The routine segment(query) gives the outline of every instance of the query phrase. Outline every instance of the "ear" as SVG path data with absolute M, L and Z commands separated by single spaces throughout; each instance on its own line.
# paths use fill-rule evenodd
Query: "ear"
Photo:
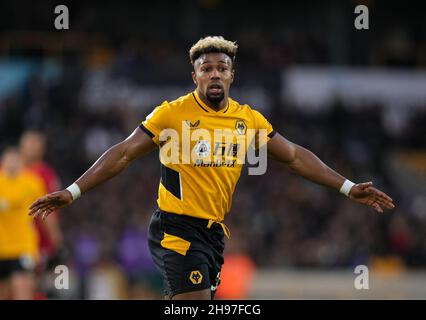
M 196 74 L 193 70 L 191 74 L 194 84 L 197 86 L 198 85 L 197 82 L 196 78 Z
M 231 85 L 234 81 L 235 75 L 235 69 L 232 69 L 231 74 Z

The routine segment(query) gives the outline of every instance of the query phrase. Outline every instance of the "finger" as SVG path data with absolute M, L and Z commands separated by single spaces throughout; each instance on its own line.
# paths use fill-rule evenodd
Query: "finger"
M 32 207 L 31 211 L 32 210 L 37 210 L 42 209 L 48 205 L 50 204 L 46 203 L 40 203 L 36 206 Z
M 44 202 L 45 200 L 44 196 L 43 198 L 40 198 L 34 202 L 33 202 L 29 208 L 31 209 L 38 206 Z
M 375 197 L 376 201 L 385 206 L 392 209 L 393 208 L 396 206 L 393 203 L 393 202 L 388 201 L 378 197 Z
M 30 216 L 34 216 L 37 212 L 39 209 L 38 207 L 34 207 L 30 210 L 29 214 Z
M 383 209 L 376 203 L 373 203 L 372 205 L 375 210 L 380 213 L 383 213 Z
M 35 220 L 38 216 L 39 212 L 40 211 L 36 210 L 32 213 L 31 214 L 31 215 Z
M 46 203 L 38 207 L 39 209 L 44 210 L 51 207 L 54 207 L 55 205 L 49 202 L 47 203 Z
M 371 187 L 367 189 L 367 190 L 371 192 L 377 196 L 387 201 L 392 202 L 393 202 L 393 199 L 383 192 L 375 188 Z
M 379 203 L 381 205 L 386 209 L 391 209 L 395 208 L 395 206 L 392 202 L 385 200 L 381 199 L 383 198 L 376 197 L 375 201 Z
M 30 210 L 29 215 L 35 217 L 37 217 L 44 208 L 44 205 L 43 207 L 41 206 L 36 206 L 38 207 L 34 207 Z
M 384 206 L 388 209 L 393 209 L 395 206 L 392 202 L 386 201 L 380 198 L 376 198 L 376 200 L 379 204 Z
M 376 197 L 376 198 L 381 204 L 385 205 L 390 208 L 394 208 L 395 206 L 393 202 L 388 200 L 385 198 L 380 197 Z
M 38 219 L 36 218 L 41 218 L 43 219 L 48 215 L 51 210 L 50 210 L 46 208 L 44 209 L 37 209 L 33 214 L 33 218 Z
M 376 189 L 377 195 L 379 197 L 384 200 L 388 202 L 393 202 L 393 199 L 387 195 L 385 193 L 380 191 Z
M 46 210 L 46 218 L 52 213 L 55 211 L 55 208 L 50 208 Z
M 32 215 L 38 211 L 41 210 L 41 211 L 45 209 L 49 206 L 51 205 L 48 203 L 43 203 L 33 207 L 30 211 L 29 215 Z
M 379 190 L 379 194 L 380 198 L 385 200 L 391 203 L 393 203 L 393 199 L 386 194 L 380 191 Z
M 50 211 L 48 210 L 44 210 L 42 216 L 42 220 L 45 220 L 48 215 L 49 215 Z
M 41 214 L 41 213 L 40 209 L 38 209 L 34 211 L 33 217 L 36 218 Z
M 388 209 L 393 209 L 395 206 L 392 199 L 388 197 L 383 193 L 374 188 L 368 188 L 366 191 L 375 202 L 378 202 L 383 205 Z
M 49 212 L 50 213 L 52 211 L 56 209 L 57 208 L 53 205 L 50 205 L 45 208 L 44 209 L 44 210 Z
M 28 214 L 31 216 L 34 214 L 35 210 L 31 209 L 30 210 Z
M 383 199 L 377 198 L 376 201 L 382 206 L 386 209 L 391 209 L 395 208 L 395 205 L 393 203 L 386 201 L 381 200 Z
M 393 205 L 393 202 L 388 200 L 387 198 L 383 197 L 379 194 L 374 193 L 371 197 L 375 200 L 373 201 L 381 202 L 379 203 L 385 204 L 390 206 Z
M 52 196 L 52 194 L 49 194 L 47 195 L 36 200 L 36 201 L 31 204 L 29 208 L 31 209 L 50 202 L 53 200 L 54 200 L 58 197 L 54 196 Z

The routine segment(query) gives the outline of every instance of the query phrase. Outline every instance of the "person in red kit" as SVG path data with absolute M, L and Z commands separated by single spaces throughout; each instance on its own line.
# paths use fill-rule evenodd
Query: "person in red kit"
M 44 134 L 37 131 L 31 130 L 23 133 L 20 139 L 20 152 L 24 162 L 25 167 L 40 177 L 44 184 L 45 188 L 48 192 L 53 192 L 61 189 L 61 183 L 53 167 L 48 164 L 44 161 L 44 157 L 46 150 L 46 138 Z M 44 220 L 36 219 L 35 222 L 39 237 L 40 262 L 39 269 L 39 273 L 41 274 L 48 269 L 48 262 L 57 255 L 58 251 L 62 246 L 63 238 L 59 223 L 58 210 Z M 42 296 L 38 298 L 44 298 Z

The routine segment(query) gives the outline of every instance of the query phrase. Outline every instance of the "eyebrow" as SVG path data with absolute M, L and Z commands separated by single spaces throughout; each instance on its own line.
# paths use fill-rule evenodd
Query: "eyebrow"
M 203 62 L 199 65 L 202 65 L 208 63 L 212 63 L 212 61 L 207 60 Z M 222 63 L 227 65 L 228 63 L 225 61 L 221 60 L 217 62 Z

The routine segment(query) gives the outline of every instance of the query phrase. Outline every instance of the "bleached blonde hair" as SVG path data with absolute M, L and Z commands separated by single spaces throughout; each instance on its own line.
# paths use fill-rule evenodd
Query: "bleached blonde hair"
M 196 60 L 203 54 L 208 53 L 224 53 L 230 57 L 233 62 L 235 61 L 236 53 L 237 53 L 238 45 L 234 42 L 225 39 L 221 36 L 208 36 L 204 38 L 201 38 L 198 42 L 193 45 L 189 51 L 189 55 L 192 66 Z

